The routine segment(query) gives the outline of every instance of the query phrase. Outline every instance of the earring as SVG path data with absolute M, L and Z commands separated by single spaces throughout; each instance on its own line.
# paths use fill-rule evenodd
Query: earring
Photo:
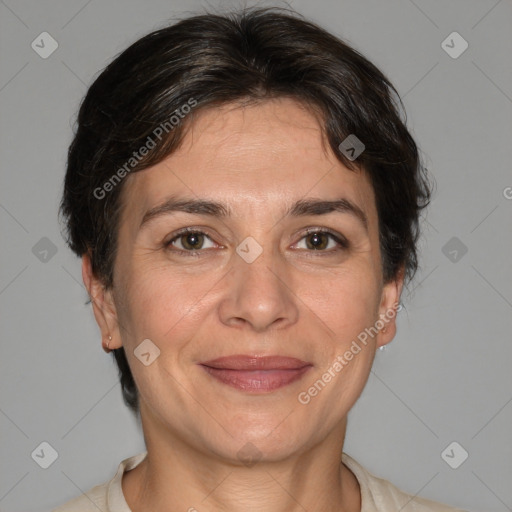
M 107 353 L 109 353 L 113 350 L 109 348 L 109 344 L 112 339 L 111 335 L 109 335 L 108 338 L 103 345 L 103 350 Z
M 387 327 L 383 327 L 381 330 L 382 333 L 385 333 L 387 329 Z

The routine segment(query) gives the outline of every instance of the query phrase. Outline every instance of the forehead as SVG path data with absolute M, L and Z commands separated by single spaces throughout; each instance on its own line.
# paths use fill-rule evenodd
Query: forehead
M 269 100 L 248 106 L 230 104 L 197 112 L 178 149 L 164 160 L 154 166 L 129 176 L 123 193 L 125 206 L 130 205 L 125 214 L 141 219 L 145 211 L 163 201 L 170 195 L 214 199 L 240 209 L 263 208 L 267 210 L 283 208 L 302 197 L 311 196 L 333 200 L 342 196 L 359 205 L 371 220 L 376 216 L 373 190 L 365 172 L 361 170 L 349 170 L 335 157 L 325 139 L 317 117 L 308 109 L 291 98 Z

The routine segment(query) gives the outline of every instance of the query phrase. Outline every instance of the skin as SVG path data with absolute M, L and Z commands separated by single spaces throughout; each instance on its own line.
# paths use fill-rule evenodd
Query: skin
M 378 236 L 378 218 L 372 186 L 363 170 L 351 171 L 339 162 L 325 142 L 316 116 L 292 99 L 276 99 L 249 106 L 232 105 L 198 112 L 179 149 L 159 164 L 128 176 L 123 193 L 124 199 L 112 289 L 105 289 L 100 279 L 92 274 L 89 257 L 83 257 L 83 278 L 93 302 L 94 313 L 104 340 L 111 336 L 110 348 L 124 347 L 140 394 L 141 418 L 148 456 L 142 464 L 124 475 L 122 485 L 126 500 L 133 512 L 174 510 L 275 512 L 294 511 L 361 511 L 359 483 L 341 460 L 348 413 L 365 386 L 377 348 L 391 342 L 396 332 L 395 318 L 387 320 L 386 325 L 306 406 L 298 402 L 298 394 L 310 388 L 359 335 L 397 305 L 402 287 L 402 274 L 384 284 Z M 313 366 L 303 378 L 273 392 L 252 395 L 217 382 L 196 363 L 232 354 L 285 355 L 311 362 Z M 180 212 L 158 216 L 139 229 L 144 213 L 170 196 L 224 202 L 234 214 L 224 218 Z M 368 230 L 354 214 L 337 212 L 299 217 L 283 217 L 287 206 L 304 197 L 329 200 L 345 197 L 366 213 Z M 206 232 L 199 258 L 184 254 L 186 237 L 164 246 L 184 226 Z M 330 229 L 349 240 L 347 249 L 328 236 L 320 235 L 323 249 L 311 249 L 312 236 L 304 232 L 309 227 Z M 160 349 L 160 356 L 146 367 L 134 355 L 134 349 L 147 337 Z M 252 264 L 237 255 L 236 246 L 250 235 L 264 250 Z M 249 468 L 236 453 L 250 441 L 262 457 Z

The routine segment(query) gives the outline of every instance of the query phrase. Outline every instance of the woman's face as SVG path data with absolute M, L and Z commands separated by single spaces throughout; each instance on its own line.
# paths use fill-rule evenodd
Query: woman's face
M 94 304 L 104 336 L 112 335 L 111 349 L 123 345 L 139 391 L 143 423 L 184 441 L 200 451 L 236 461 L 253 444 L 258 457 L 273 460 L 308 449 L 330 436 L 342 435 L 346 416 L 360 394 L 369 374 L 376 347 L 390 341 L 395 333 L 394 309 L 399 298 L 401 281 L 383 284 L 377 215 L 373 190 L 365 173 L 347 170 L 322 143 L 321 128 L 313 115 L 291 99 L 279 99 L 240 109 L 233 105 L 200 112 L 178 151 L 155 166 L 127 177 L 114 274 L 114 288 Z M 284 356 L 304 361 L 287 369 L 271 360 L 268 369 L 249 372 L 255 356 Z M 249 355 L 248 361 L 224 361 L 224 369 L 210 370 L 203 363 L 231 355 Z M 220 208 L 207 207 L 175 208 L 175 202 L 215 202 Z M 338 201 L 334 208 L 307 203 Z M 374 332 L 385 323 L 386 332 Z

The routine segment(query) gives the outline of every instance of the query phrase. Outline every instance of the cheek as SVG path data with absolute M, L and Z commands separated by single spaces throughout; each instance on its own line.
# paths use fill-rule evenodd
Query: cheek
M 123 341 L 130 367 L 140 393 L 146 401 L 158 409 L 158 403 L 166 398 L 159 391 L 164 383 L 173 381 L 172 376 L 184 379 L 180 374 L 180 362 L 189 348 L 199 328 L 204 311 L 201 297 L 207 294 L 212 285 L 188 276 L 180 276 L 170 272 L 168 266 L 142 265 L 134 265 L 135 269 L 131 272 L 125 282 L 124 305 L 121 309 L 120 321 L 128 327 L 124 330 Z M 134 352 L 141 343 L 147 338 L 158 348 L 159 353 L 149 344 L 151 355 L 158 354 L 148 367 L 141 363 Z
M 367 269 L 352 267 L 348 269 L 334 271 L 327 277 L 310 276 L 304 277 L 303 291 L 298 294 L 304 301 L 308 308 L 325 326 L 338 348 L 350 343 L 364 329 L 375 322 L 378 315 L 378 308 L 380 301 L 378 284 L 373 273 Z
M 365 337 L 365 329 L 373 325 L 378 317 L 379 293 L 378 283 L 369 271 L 354 272 L 353 267 L 350 272 L 339 272 L 333 275 L 322 293 L 319 288 L 309 288 L 305 302 L 308 309 L 315 313 L 310 317 L 327 333 L 317 345 L 316 350 L 320 364 L 315 376 L 306 381 L 298 402 L 302 404 L 308 403 L 311 410 L 325 418 L 325 424 L 333 424 L 348 413 L 359 397 L 368 379 L 375 353 L 375 338 Z
M 162 351 L 171 341 L 174 348 L 192 338 L 201 321 L 201 315 L 211 298 L 209 292 L 220 276 L 206 275 L 197 276 L 174 272 L 165 264 L 159 265 L 139 263 L 134 265 L 126 280 L 125 293 L 126 308 L 122 308 L 124 320 L 130 327 L 128 344 L 139 344 L 144 338 L 150 338 Z

